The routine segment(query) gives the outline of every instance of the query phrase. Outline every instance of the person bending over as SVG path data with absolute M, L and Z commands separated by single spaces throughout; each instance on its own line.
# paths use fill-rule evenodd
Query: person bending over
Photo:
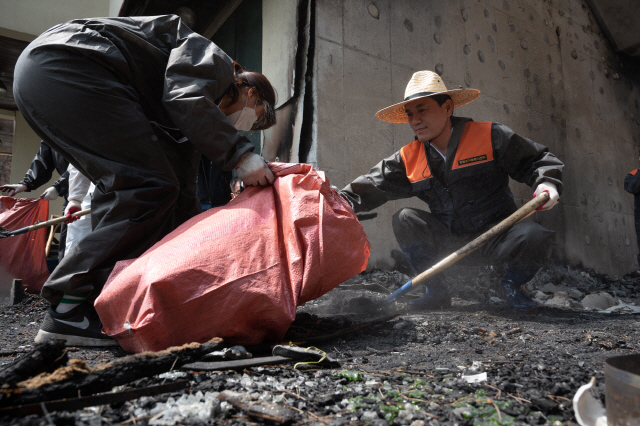
M 18 108 L 35 132 L 95 185 L 91 206 L 92 231 L 72 248 L 44 284 L 41 295 L 51 303 L 35 342 L 58 338 L 65 339 L 68 345 L 87 346 L 105 346 L 117 344 L 101 332 L 101 324 L 93 306 L 116 262 L 120 260 L 136 258 L 179 225 L 201 211 L 196 192 L 197 170 L 202 154 L 224 170 L 234 170 L 246 185 L 268 185 L 275 179 L 262 157 L 253 153 L 254 147 L 238 130 L 263 130 L 275 124 L 275 90 L 262 74 L 245 71 L 211 41 L 193 32 L 175 15 L 168 16 L 78 19 L 50 28 L 28 45 L 17 60 L 14 76 L 14 94 Z M 75 307 L 64 313 L 55 310 L 67 294 L 73 294 Z

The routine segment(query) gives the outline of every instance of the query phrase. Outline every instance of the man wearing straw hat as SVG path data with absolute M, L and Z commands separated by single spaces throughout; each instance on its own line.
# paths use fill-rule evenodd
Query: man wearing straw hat
M 475 89 L 447 89 L 439 75 L 431 71 L 419 71 L 413 75 L 406 88 L 404 101 L 381 110 L 376 115 L 380 120 L 393 123 L 408 123 L 415 133 L 415 140 L 379 163 L 366 174 L 357 178 L 340 192 L 357 212 L 369 211 L 389 201 L 416 196 L 428 204 L 430 212 L 412 208 L 402 208 L 393 217 L 392 224 L 395 236 L 403 253 L 416 274 L 426 270 L 450 252 L 461 247 L 517 210 L 513 195 L 508 185 L 509 177 L 533 187 L 533 197 L 546 191 L 551 199 L 539 209 L 548 210 L 558 203 L 563 165 L 546 147 L 514 133 L 511 129 L 499 123 L 475 122 L 469 118 L 453 117 L 454 109 L 474 101 L 481 93 Z M 504 275 L 501 281 L 507 303 L 518 312 L 536 311 L 536 303 L 521 289 L 547 261 L 550 255 L 553 232 L 534 222 L 520 222 L 482 247 L 481 255 L 490 262 L 504 267 Z M 424 296 L 409 302 L 409 308 L 430 309 L 450 305 L 451 299 L 440 274 L 427 281 Z

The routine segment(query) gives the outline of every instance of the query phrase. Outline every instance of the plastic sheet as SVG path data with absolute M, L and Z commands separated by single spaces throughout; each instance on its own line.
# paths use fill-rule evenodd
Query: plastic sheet
M 213 337 L 222 337 L 229 343 L 246 345 L 282 339 L 295 316 L 297 306 L 322 295 L 366 268 L 371 248 L 362 227 L 346 202 L 332 189 L 322 173 L 305 164 L 270 163 L 277 180 L 272 186 L 249 188 L 225 206 L 209 210 L 183 224 L 137 259 L 118 262 L 95 305 L 107 334 L 115 338 L 125 350 L 132 352 L 161 349 L 190 342 L 203 342 Z
M 38 294 L 49 275 L 46 261 L 45 250 L 48 228 L 38 230 L 15 236 L 0 239 L 0 293 L 4 293 L 9 291 L 12 280 L 17 278 L 22 279 L 23 285 L 29 293 Z M 0 225 L 10 231 L 14 231 L 34 224 L 38 221 L 44 221 L 48 220 L 49 206 L 48 201 L 38 199 L 18 198 L 0 196 Z

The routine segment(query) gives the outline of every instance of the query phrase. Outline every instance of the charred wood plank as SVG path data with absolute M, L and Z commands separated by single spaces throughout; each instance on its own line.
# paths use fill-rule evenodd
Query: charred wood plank
M 135 399 L 145 396 L 152 396 L 166 393 L 179 391 L 189 386 L 189 380 L 184 380 L 165 384 L 133 389 L 115 393 L 108 393 L 76 398 L 56 400 L 46 402 L 29 404 L 0 408 L 0 418 L 4 416 L 21 417 L 33 414 L 40 415 L 44 415 L 43 406 L 48 412 L 59 411 L 73 411 L 88 407 L 126 402 Z
M 52 372 L 58 368 L 66 364 L 68 360 L 67 352 L 63 340 L 55 340 L 41 344 L 37 344 L 35 348 L 26 355 L 19 358 L 2 370 L 0 372 L 0 382 L 3 388 L 14 387 L 20 382 L 43 372 Z
M 47 377 L 38 377 L 21 383 L 22 388 L 6 393 L 6 398 L 0 399 L 0 406 L 24 404 L 74 397 L 86 396 L 109 390 L 115 386 L 123 385 L 142 378 L 156 375 L 195 361 L 210 352 L 220 349 L 223 345 L 222 339 L 215 338 L 205 343 L 192 343 L 177 347 L 171 347 L 165 350 L 156 352 L 145 352 L 120 358 L 110 362 L 97 365 L 83 376 L 40 385 Z M 52 375 L 56 374 L 55 370 Z

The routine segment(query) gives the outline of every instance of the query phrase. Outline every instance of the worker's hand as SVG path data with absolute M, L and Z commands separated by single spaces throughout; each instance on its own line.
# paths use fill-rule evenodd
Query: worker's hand
M 559 199 L 559 194 L 556 185 L 550 182 L 544 182 L 538 185 L 533 195 L 533 199 L 539 195 L 543 192 L 548 192 L 549 196 L 549 200 L 544 204 L 536 210 L 549 210 L 558 203 Z
M 239 179 L 243 181 L 244 185 L 265 185 L 273 183 L 275 179 L 275 177 L 267 165 L 263 157 L 252 152 L 247 152 L 242 156 L 240 161 L 235 169 Z
M 81 204 L 79 201 L 75 200 L 69 200 L 66 208 L 64 213 L 67 218 L 68 219 L 64 222 L 68 224 L 72 223 L 80 218 L 79 216 L 75 216 L 74 213 L 76 213 L 81 210 Z
M 0 186 L 0 192 L 4 195 L 10 196 L 14 196 L 19 193 L 23 192 L 27 190 L 26 186 L 22 184 L 6 184 L 8 185 L 4 185 Z
M 57 199 L 59 195 L 59 194 L 54 186 L 50 187 L 41 194 L 40 199 L 49 201 Z

